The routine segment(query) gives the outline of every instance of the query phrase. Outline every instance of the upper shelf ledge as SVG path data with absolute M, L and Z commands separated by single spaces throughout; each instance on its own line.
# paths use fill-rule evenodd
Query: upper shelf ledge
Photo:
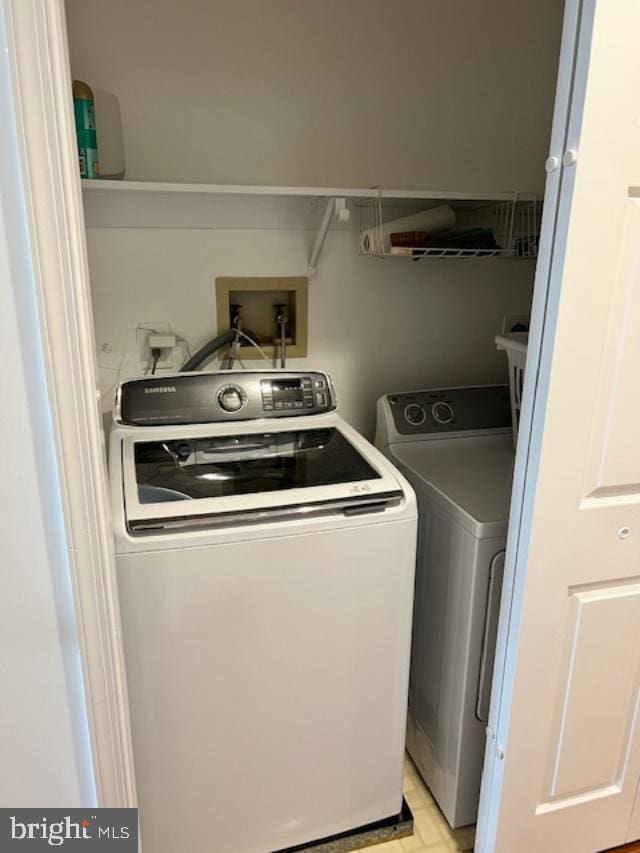
M 81 181 L 83 189 L 88 192 L 140 193 L 200 194 L 209 195 L 297 197 L 311 198 L 336 197 L 368 199 L 379 195 L 382 199 L 445 200 L 508 201 L 514 199 L 514 191 L 486 192 L 463 192 L 457 191 L 413 189 L 379 189 L 375 187 L 362 188 L 295 186 L 275 186 L 192 183 L 109 180 L 92 179 Z M 534 197 L 534 193 L 517 193 L 519 199 L 526 200 Z

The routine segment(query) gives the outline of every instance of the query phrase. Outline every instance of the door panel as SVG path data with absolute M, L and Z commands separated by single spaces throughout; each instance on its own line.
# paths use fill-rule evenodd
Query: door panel
M 540 804 L 538 811 L 561 806 L 569 798 L 588 798 L 619 793 L 634 735 L 640 658 L 640 582 L 597 585 L 570 590 L 555 715 L 552 731 L 546 802 Z
M 515 495 L 522 495 L 522 506 L 513 505 L 505 574 L 516 591 L 501 619 L 502 659 L 497 663 L 490 722 L 496 740 L 489 742 L 485 767 L 486 795 L 476 849 L 488 853 L 590 853 L 623 843 L 640 821 L 633 813 L 640 768 L 640 736 L 637 711 L 640 682 L 640 147 L 640 56 L 636 45 L 640 26 L 640 0 L 568 0 L 564 44 L 572 45 L 573 71 L 561 70 L 551 152 L 565 164 L 550 175 L 543 233 L 552 249 L 543 248 L 537 272 L 531 348 L 526 369 L 522 428 L 519 439 Z
M 594 423 L 594 434 L 590 460 L 591 468 L 588 486 L 590 498 L 631 497 L 637 501 L 640 490 L 640 456 L 637 445 L 637 437 L 640 433 L 640 408 L 633 390 L 637 382 L 638 365 L 640 361 L 640 226 L 640 188 L 632 186 L 620 189 L 621 194 L 626 190 L 628 194 L 624 204 L 624 220 L 610 307 L 610 320 L 603 361 L 603 373 Z

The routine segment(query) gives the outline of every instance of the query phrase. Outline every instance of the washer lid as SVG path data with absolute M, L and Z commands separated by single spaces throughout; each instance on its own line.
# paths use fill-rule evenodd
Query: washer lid
M 112 479 L 121 481 L 122 493 L 115 492 L 118 503 L 124 498 L 125 524 L 130 533 L 151 535 L 160 531 L 263 522 L 282 515 L 308 517 L 314 512 L 344 511 L 347 515 L 406 504 L 403 484 L 388 461 L 335 414 L 227 424 L 184 425 L 157 427 L 115 427 L 112 436 Z
M 506 535 L 513 474 L 514 452 L 511 434 L 468 438 L 446 439 L 430 442 L 419 441 L 394 444 L 389 448 L 393 459 L 418 492 L 419 498 L 425 496 L 436 502 L 477 538 Z

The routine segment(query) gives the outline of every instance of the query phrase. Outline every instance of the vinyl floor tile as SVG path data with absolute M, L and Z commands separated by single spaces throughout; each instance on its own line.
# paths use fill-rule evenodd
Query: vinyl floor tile
M 414 835 L 394 841 L 363 848 L 358 853 L 453 853 L 473 850 L 475 827 L 466 827 L 456 830 L 452 830 L 438 808 L 410 759 L 406 757 L 403 788 L 405 797 L 414 815 Z

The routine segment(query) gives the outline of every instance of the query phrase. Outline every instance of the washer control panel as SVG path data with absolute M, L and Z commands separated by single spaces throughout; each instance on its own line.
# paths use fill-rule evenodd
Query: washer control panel
M 125 381 L 117 388 L 114 411 L 114 420 L 119 423 L 134 425 L 164 425 L 272 418 L 287 416 L 321 414 L 335 409 L 335 397 L 331 380 L 327 374 L 319 372 L 263 371 L 222 371 L 214 373 L 183 373 L 160 377 L 156 376 Z
M 509 386 L 479 386 L 463 388 L 437 389 L 387 395 L 386 399 L 393 417 L 394 425 L 398 433 L 405 435 L 415 435 L 445 433 L 455 433 L 474 430 L 501 429 L 511 427 L 511 416 Z

